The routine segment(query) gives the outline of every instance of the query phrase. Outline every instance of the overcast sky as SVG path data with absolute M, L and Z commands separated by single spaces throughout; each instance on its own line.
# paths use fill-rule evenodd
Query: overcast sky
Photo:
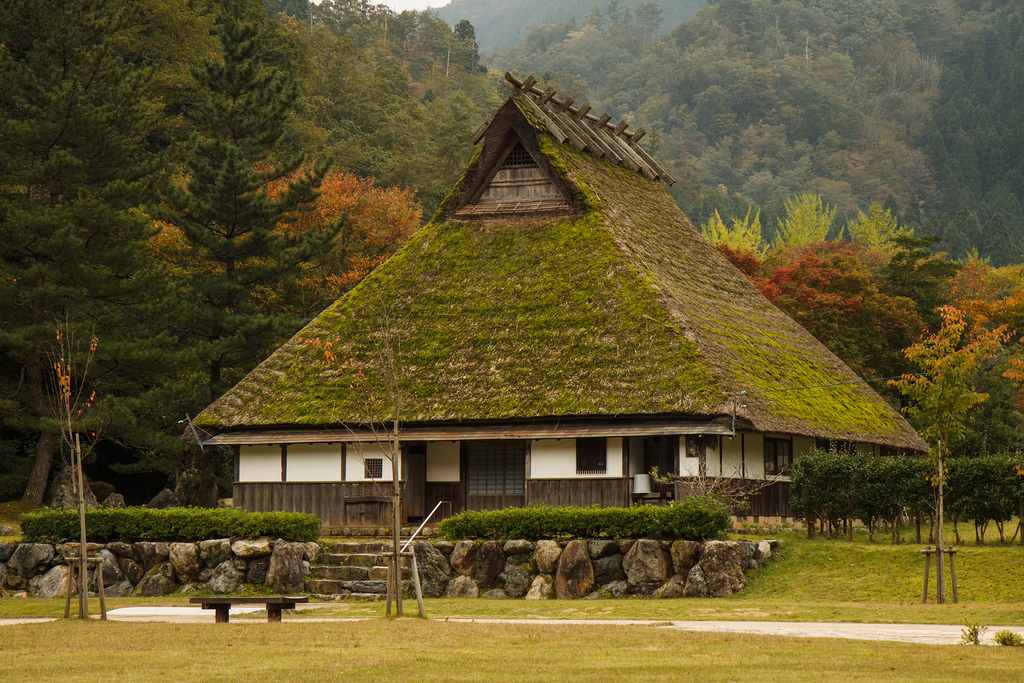
M 396 12 L 400 12 L 406 10 L 423 10 L 429 7 L 439 8 L 447 5 L 449 0 L 376 0 L 377 3 L 385 4 L 391 8 Z

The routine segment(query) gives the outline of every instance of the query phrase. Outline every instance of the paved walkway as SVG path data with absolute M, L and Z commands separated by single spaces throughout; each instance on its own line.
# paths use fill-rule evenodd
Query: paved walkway
M 963 626 L 953 625 L 802 622 L 647 620 L 555 619 L 483 619 L 454 618 L 445 621 L 551 626 L 606 626 L 627 627 L 632 626 L 713 633 L 745 633 L 797 637 L 836 638 L 928 644 L 960 644 Z M 191 623 L 214 623 L 214 612 L 197 606 L 161 607 L 148 607 L 115 608 L 107 613 L 110 620 Z M 982 644 L 994 644 L 993 637 L 996 632 L 1007 628 L 1024 636 L 1024 627 L 989 626 L 982 638 Z M 285 618 L 283 623 L 360 621 L 366 618 L 313 618 Z M 39 618 L 0 619 L 0 626 L 48 622 L 55 619 Z M 232 606 L 231 615 L 258 611 L 263 608 L 248 606 Z M 266 624 L 264 619 L 246 619 L 229 622 L 233 624 Z M 315 603 L 296 607 L 303 610 L 315 609 L 324 605 Z

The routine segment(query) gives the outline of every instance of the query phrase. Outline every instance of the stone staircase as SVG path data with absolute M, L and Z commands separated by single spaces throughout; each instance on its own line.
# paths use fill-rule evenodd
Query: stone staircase
M 387 558 L 381 554 L 391 550 L 391 542 L 375 540 L 341 542 L 324 547 L 319 559 L 319 564 L 312 566 L 305 582 L 305 592 L 319 598 L 354 601 L 370 601 L 384 599 L 387 589 Z M 401 565 L 403 592 L 408 590 L 411 580 L 410 558 L 402 558 Z

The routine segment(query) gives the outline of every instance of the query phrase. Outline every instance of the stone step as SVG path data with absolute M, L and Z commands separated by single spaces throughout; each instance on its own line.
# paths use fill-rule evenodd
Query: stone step
M 363 593 L 385 594 L 387 589 L 386 582 L 369 580 L 355 581 L 346 581 L 319 579 L 305 579 L 305 593 L 326 593 L 330 594 Z M 403 581 L 403 589 L 407 583 Z
M 331 553 L 348 554 L 357 554 L 368 553 L 377 554 L 383 552 L 392 546 L 391 542 L 386 543 L 382 541 L 355 541 L 351 542 L 345 542 L 333 543 L 324 548 Z
M 312 578 L 318 579 L 342 581 L 361 580 L 365 580 L 371 578 L 370 573 L 372 568 L 368 567 L 352 566 L 343 566 L 315 565 L 310 568 L 310 574 Z
M 371 593 L 346 593 L 342 594 L 334 593 L 311 593 L 310 598 L 317 601 L 366 602 L 374 602 L 384 600 L 386 595 Z
M 388 567 L 384 566 L 378 566 L 370 569 L 368 577 L 370 580 L 387 581 Z M 411 569 L 407 566 L 403 566 L 401 570 L 401 575 L 403 579 L 407 580 L 411 579 Z
M 349 554 L 337 553 L 329 553 L 321 556 L 321 561 L 323 564 L 336 566 L 348 566 L 371 567 L 378 565 L 380 558 L 378 554 L 362 553 L 353 553 Z

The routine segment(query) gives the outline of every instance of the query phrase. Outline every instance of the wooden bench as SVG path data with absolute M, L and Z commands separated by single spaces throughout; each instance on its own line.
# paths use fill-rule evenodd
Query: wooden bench
M 265 604 L 268 615 L 268 622 L 281 622 L 282 609 L 294 609 L 297 603 L 308 603 L 308 596 L 295 596 L 291 597 L 194 597 L 190 599 L 190 604 L 201 604 L 202 609 L 216 609 L 215 623 L 229 623 L 229 612 L 231 605 Z

